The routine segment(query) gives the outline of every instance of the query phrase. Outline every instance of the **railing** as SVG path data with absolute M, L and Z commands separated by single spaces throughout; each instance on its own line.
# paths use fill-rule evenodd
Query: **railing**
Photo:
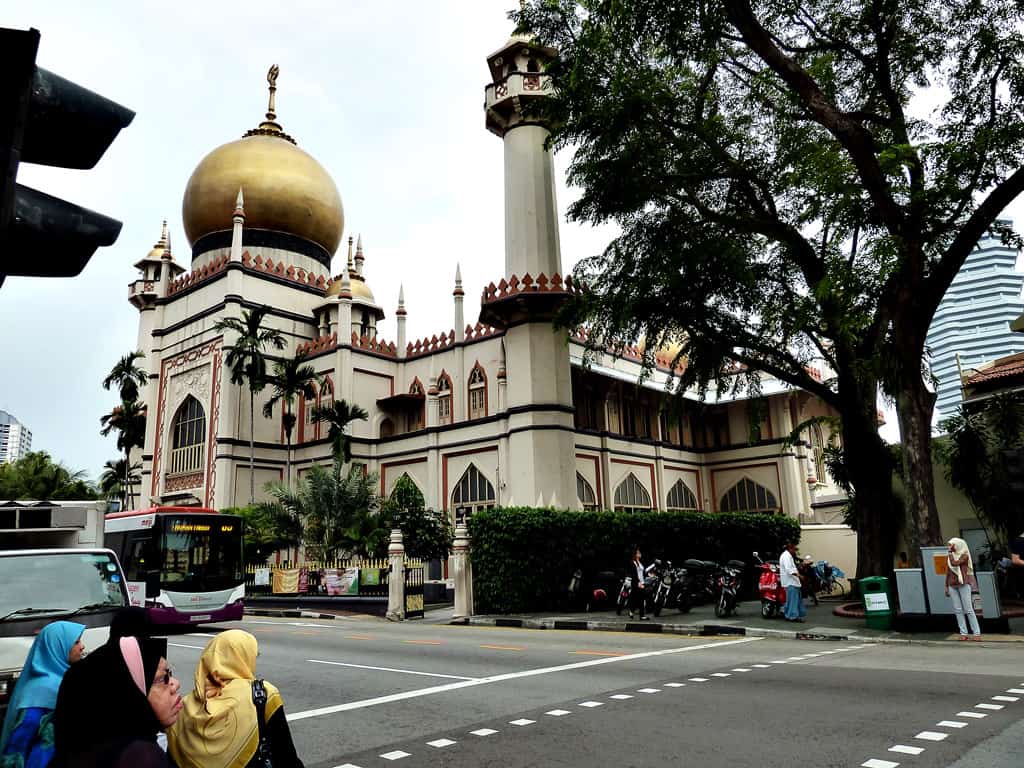
M 268 566 L 246 565 L 246 593 L 255 596 L 274 594 L 304 594 L 326 596 L 350 596 L 388 598 L 390 572 L 388 559 L 351 558 L 331 561 L 310 561 L 299 564 L 285 563 Z M 422 568 L 423 561 L 406 559 L 406 568 Z M 267 584 L 256 584 L 257 571 L 263 571 Z
M 171 449 L 169 474 L 179 474 L 193 472 L 202 469 L 205 450 L 205 446 L 202 441 L 193 445 Z

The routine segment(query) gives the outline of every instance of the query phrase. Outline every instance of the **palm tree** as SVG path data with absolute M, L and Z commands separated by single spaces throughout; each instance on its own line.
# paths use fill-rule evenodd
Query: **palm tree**
M 111 412 L 101 417 L 101 435 L 107 436 L 114 430 L 118 430 L 117 449 L 125 451 L 124 482 L 127 489 L 127 507 L 132 506 L 134 495 L 130 478 L 130 453 L 133 447 L 142 447 L 145 439 L 146 425 L 146 409 L 145 405 L 137 401 L 123 401 L 121 405 L 113 408 Z
M 317 394 L 313 384 L 319 379 L 313 366 L 304 363 L 305 355 L 300 353 L 293 358 L 275 362 L 273 372 L 265 377 L 265 381 L 272 387 L 272 395 L 263 408 L 263 415 L 268 418 L 272 418 L 274 406 L 280 401 L 284 410 L 282 418 L 287 444 L 286 467 L 286 487 L 291 488 L 291 439 L 296 420 L 294 409 L 295 400 L 299 395 L 310 400 Z
M 99 479 L 99 489 L 103 496 L 109 499 L 116 498 L 123 504 L 123 508 L 127 509 L 129 504 L 128 494 L 130 489 L 141 481 L 140 475 L 142 464 L 137 462 L 125 468 L 125 458 L 117 460 L 109 460 L 104 464 L 105 468 Z
M 144 352 L 134 350 L 121 358 L 102 382 L 104 389 L 109 390 L 113 384 L 117 386 L 122 401 L 132 402 L 138 399 L 139 388 L 147 383 L 147 372 L 135 365 L 135 360 L 145 358 Z
M 285 348 L 285 338 L 277 329 L 260 327 L 270 308 L 266 305 L 252 311 L 244 310 L 242 319 L 227 318 L 220 321 L 214 326 L 217 331 L 229 331 L 237 334 L 237 339 L 225 358 L 225 362 L 231 370 L 231 383 L 240 385 L 247 382 L 250 394 L 250 506 L 255 502 L 254 481 L 254 470 L 255 394 L 264 389 L 266 376 L 266 359 L 262 351 L 267 346 L 280 350 Z
M 346 432 L 347 427 L 352 421 L 368 419 L 368 413 L 358 405 L 349 405 L 345 400 L 336 400 L 329 406 L 316 406 L 312 412 L 312 418 L 316 421 L 329 424 L 329 436 L 332 442 L 333 452 L 336 460 L 343 465 L 351 460 L 351 450 L 349 438 Z

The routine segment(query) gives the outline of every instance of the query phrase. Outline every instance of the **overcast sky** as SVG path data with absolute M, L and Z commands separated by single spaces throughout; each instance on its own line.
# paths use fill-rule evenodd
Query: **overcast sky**
M 365 277 L 388 316 L 379 332 L 385 340 L 395 340 L 394 312 L 400 282 L 404 282 L 411 339 L 442 333 L 454 325 L 451 298 L 456 262 L 461 264 L 468 322 L 476 322 L 481 288 L 504 273 L 502 142 L 484 129 L 483 89 L 489 78 L 484 57 L 505 43 L 513 27 L 506 17 L 515 0 L 353 0 L 270 2 L 74 2 L 5 0 L 0 6 L 0 26 L 41 30 L 38 64 L 134 109 L 138 114 L 93 171 L 77 172 L 22 165 L 19 181 L 124 221 L 117 244 L 98 251 L 80 277 L 60 280 L 9 278 L 0 291 L 0 404 L 33 431 L 33 446 L 96 478 L 105 460 L 118 457 L 113 437 L 99 437 L 99 417 L 116 404 L 116 394 L 103 391 L 99 383 L 119 357 L 137 346 L 137 312 L 127 301 L 127 285 L 137 274 L 132 265 L 153 247 L 163 219 L 168 219 L 177 260 L 187 266 L 189 250 L 181 226 L 181 198 L 188 176 L 206 153 L 260 123 L 266 107 L 266 71 L 271 63 L 280 65 L 277 99 L 278 122 L 335 178 L 345 209 L 345 235 L 362 233 L 366 254 Z M 613 233 L 562 222 L 563 271 L 603 248 Z M 560 180 L 559 203 L 562 212 L 573 195 Z M 567 157 L 557 156 L 557 178 L 563 179 Z M 884 436 L 897 437 L 892 413 Z

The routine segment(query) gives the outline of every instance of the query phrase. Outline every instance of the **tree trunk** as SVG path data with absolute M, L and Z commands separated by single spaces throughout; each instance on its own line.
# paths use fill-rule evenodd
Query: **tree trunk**
M 254 505 L 254 434 L 255 430 L 254 401 L 254 392 L 250 386 L 250 459 L 249 463 L 250 473 L 250 507 Z
M 130 447 L 126 449 L 125 485 L 126 510 L 132 508 L 134 497 L 132 485 L 130 481 L 131 466 L 130 463 Z
M 935 503 L 933 467 L 931 449 L 931 423 L 936 395 L 925 387 L 923 379 L 904 384 L 897 394 L 896 403 L 902 443 L 903 465 L 903 480 L 907 493 L 907 501 L 919 544 L 923 546 L 942 544 L 942 535 Z

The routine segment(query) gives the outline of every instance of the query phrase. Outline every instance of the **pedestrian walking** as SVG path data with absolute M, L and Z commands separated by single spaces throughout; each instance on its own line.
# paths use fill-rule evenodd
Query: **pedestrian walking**
M 271 765 L 275 768 L 304 768 L 296 752 L 286 719 L 281 695 L 276 687 L 256 677 L 257 642 L 254 636 L 242 630 L 227 630 L 211 640 L 203 651 L 195 672 L 193 691 L 185 698 L 182 716 L 168 732 L 168 752 L 179 768 L 264 768 Z M 256 706 L 259 699 L 263 702 L 262 720 Z
M 797 564 L 795 559 L 796 547 L 794 543 L 788 542 L 780 557 L 779 566 L 781 584 L 786 590 L 786 602 L 784 610 L 784 616 L 787 621 L 794 622 L 803 622 L 806 611 L 802 596 L 802 585 Z
M 974 611 L 972 593 L 978 589 L 971 555 L 967 544 L 962 538 L 950 538 L 949 543 L 948 564 L 945 585 L 945 593 L 951 600 L 962 642 L 968 640 L 968 622 L 974 641 L 980 641 L 980 627 Z
M 635 546 L 631 560 L 626 572 L 633 580 L 633 586 L 629 598 L 629 617 L 634 618 L 634 610 L 639 610 L 641 620 L 646 620 L 646 600 L 645 577 L 648 569 L 643 566 L 641 559 L 641 549 Z
M 52 768 L 171 768 L 166 754 L 157 744 L 156 735 L 176 722 L 181 708 L 180 685 L 166 661 L 167 639 L 122 637 L 115 643 L 107 643 L 68 671 L 59 691 L 54 718 L 55 752 Z
M 53 715 L 61 683 L 70 665 L 81 660 L 84 650 L 82 636 L 86 627 L 78 622 L 56 621 L 45 626 L 32 644 L 9 704 L 0 735 L 0 765 L 4 768 L 46 768 L 53 758 Z

